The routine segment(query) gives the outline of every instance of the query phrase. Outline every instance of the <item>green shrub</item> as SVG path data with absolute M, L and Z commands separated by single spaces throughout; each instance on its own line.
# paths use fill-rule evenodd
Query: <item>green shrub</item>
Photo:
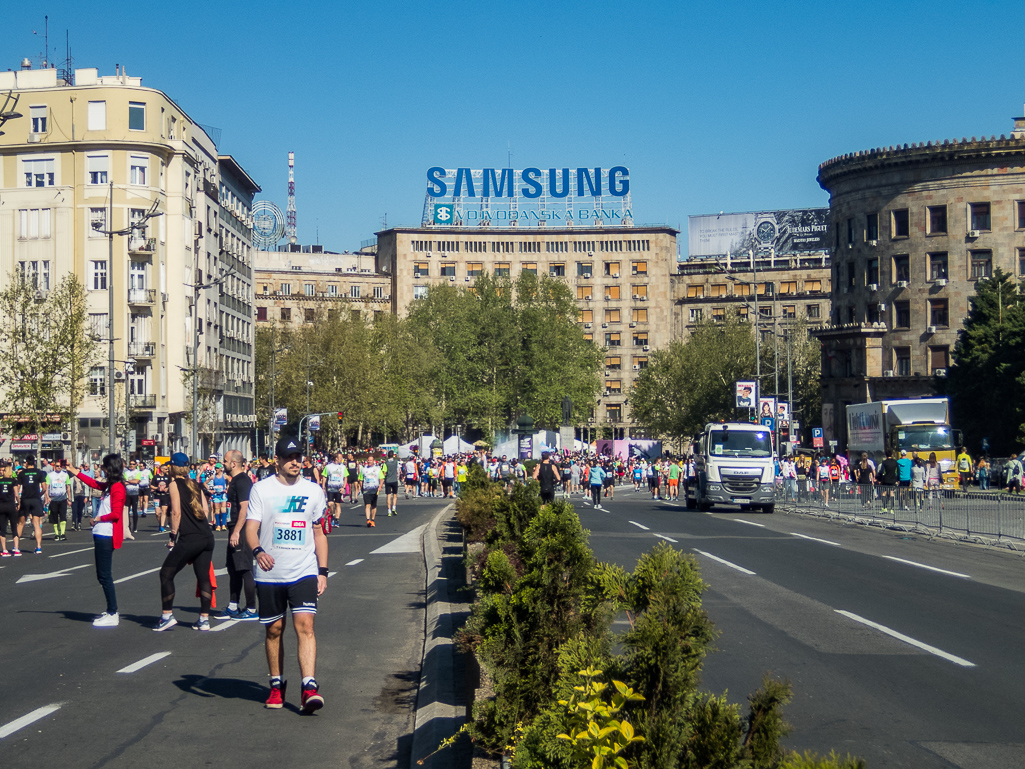
M 862 759 L 850 756 L 840 757 L 836 752 L 831 752 L 828 757 L 824 758 L 809 752 L 802 754 L 792 753 L 785 758 L 783 762 L 779 765 L 779 769 L 865 769 L 866 765 Z

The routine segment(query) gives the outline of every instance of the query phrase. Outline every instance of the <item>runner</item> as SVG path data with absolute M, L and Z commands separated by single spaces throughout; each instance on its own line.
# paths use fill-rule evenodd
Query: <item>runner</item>
M 411 492 L 416 497 L 417 491 L 417 464 L 413 455 L 410 455 L 404 465 L 404 497 L 408 500 Z
M 290 607 L 298 644 L 298 654 L 302 680 L 301 708 L 303 713 L 311 713 L 323 707 L 324 701 L 315 678 L 316 645 L 314 625 L 318 597 L 327 587 L 328 539 L 317 524 L 325 512 L 326 502 L 323 492 L 318 486 L 299 477 L 302 454 L 297 441 L 284 437 L 276 447 L 277 475 L 255 484 L 250 495 L 246 526 L 247 541 L 261 570 L 256 575 L 260 620 L 266 629 L 265 644 L 270 676 L 270 692 L 264 706 L 278 710 L 283 707 L 286 685 L 283 675 L 284 657 L 283 635 L 286 612 Z
M 360 477 L 359 465 L 352 452 L 349 452 L 346 463 L 350 496 L 350 504 L 354 504 L 360 492 Z
M 140 509 L 140 517 L 144 519 L 147 515 L 150 498 L 150 491 L 153 474 L 144 461 L 140 461 L 138 470 Z
M 173 603 L 175 596 L 174 578 L 188 564 L 192 564 L 197 581 L 200 600 L 200 616 L 193 629 L 200 631 L 210 631 L 209 614 L 212 600 L 211 567 L 215 541 L 208 522 L 207 501 L 199 484 L 188 477 L 189 458 L 186 454 L 178 452 L 172 455 L 170 472 L 171 522 L 171 539 L 175 544 L 166 556 L 159 573 L 162 608 L 161 618 L 152 629 L 158 633 L 175 626 L 177 622 L 173 614 Z
M 596 457 L 590 463 L 588 470 L 588 480 L 594 509 L 601 510 L 601 493 L 606 474 Z
M 236 450 L 226 451 L 224 462 L 227 466 L 230 476 L 227 496 L 230 513 L 229 527 L 230 535 L 227 549 L 226 566 L 229 578 L 229 603 L 218 619 L 257 620 L 258 616 L 256 608 L 256 594 L 253 570 L 253 556 L 245 535 L 245 524 L 247 519 L 249 499 L 253 483 L 245 469 L 245 462 L 241 453 Z M 245 596 L 246 610 L 240 610 L 239 601 L 243 591 Z
M 141 474 L 137 468 L 136 460 L 130 460 L 128 470 L 123 474 L 126 487 L 126 499 L 129 515 L 125 517 L 125 536 L 129 539 L 134 539 L 133 533 L 137 531 L 139 508 L 139 481 Z
M 547 451 L 542 453 L 541 462 L 535 466 L 532 475 L 533 479 L 538 480 L 540 488 L 539 496 L 542 504 L 552 504 L 555 498 L 556 486 L 558 482 L 559 474 L 557 467 L 551 460 L 551 454 Z
M 397 497 L 399 466 L 399 462 L 395 455 L 395 451 L 389 450 L 383 468 L 384 479 L 386 495 L 386 502 L 389 516 L 397 515 Z
M 678 493 L 680 473 L 680 467 L 677 461 L 670 461 L 668 471 L 668 499 L 672 501 L 678 501 Z
M 19 545 L 20 529 L 18 511 L 18 495 L 19 489 L 17 479 L 12 476 L 12 466 L 10 462 L 4 462 L 0 467 L 0 557 L 21 556 Z M 13 542 L 13 551 L 8 552 L 6 536 L 9 521 Z
M 81 524 L 86 504 L 86 486 L 79 480 L 74 478 L 73 483 L 72 516 L 72 527 L 73 531 L 81 531 Z
M 68 468 L 70 474 L 78 478 L 88 486 L 101 492 L 101 501 L 98 509 L 92 520 L 92 530 L 97 578 L 104 592 L 107 610 L 93 620 L 93 627 L 115 627 L 119 625 L 119 616 L 112 572 L 112 552 L 122 546 L 124 528 L 121 521 L 124 516 L 125 495 L 125 485 L 123 481 L 124 463 L 120 455 L 110 454 L 104 457 L 102 463 L 104 482 L 97 481 L 73 467 Z
M 154 477 L 155 495 L 155 502 L 157 507 L 158 525 L 158 532 L 163 533 L 167 531 L 167 517 L 170 506 L 170 498 L 168 470 L 168 465 L 164 465 Z
M 20 488 L 20 517 L 18 527 L 18 537 L 22 536 L 25 519 L 30 517 L 33 525 L 36 545 L 35 554 L 41 554 L 43 505 L 43 494 L 42 490 L 46 475 L 43 471 L 36 468 L 36 461 L 34 456 L 30 455 L 25 460 L 25 468 L 18 473 L 18 484 Z
M 441 477 L 443 493 L 443 497 L 448 498 L 454 497 L 453 486 L 455 482 L 456 472 L 456 465 L 451 456 L 447 457 L 443 464 Z
M 266 478 L 275 475 L 275 468 L 270 464 L 266 454 L 261 454 L 259 458 L 259 463 L 255 473 L 257 482 Z
M 367 522 L 367 527 L 376 527 L 375 521 L 381 472 L 380 468 L 376 463 L 375 457 L 371 454 L 360 468 L 362 480 L 361 484 Z
M 213 504 L 215 525 L 214 530 L 219 531 L 227 530 L 227 514 L 226 510 L 227 502 L 227 493 L 228 479 L 224 474 L 224 466 L 219 462 L 215 467 L 215 473 L 211 481 L 213 496 L 212 500 Z
M 49 521 L 54 529 L 55 541 L 61 541 L 66 540 L 66 532 L 68 505 L 68 487 L 71 481 L 70 475 L 55 461 L 51 471 L 47 473 L 44 489 L 44 504 L 49 506 Z
M 322 477 L 322 484 L 326 492 L 329 515 L 336 521 L 340 521 L 342 504 L 343 488 L 349 472 L 344 462 L 344 454 L 340 451 L 335 454 L 335 461 L 326 465 Z

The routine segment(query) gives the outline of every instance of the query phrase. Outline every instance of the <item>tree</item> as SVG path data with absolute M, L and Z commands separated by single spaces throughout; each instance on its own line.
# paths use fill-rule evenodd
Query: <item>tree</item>
M 673 341 L 667 349 L 652 353 L 648 367 L 641 372 L 630 394 L 632 417 L 650 432 L 683 441 L 698 433 L 708 421 L 734 418 L 734 383 L 738 380 L 753 378 L 755 370 L 755 343 L 750 324 L 731 313 L 722 321 L 707 320 L 700 323 L 686 342 Z
M 1025 438 L 1025 305 L 1022 301 L 1022 287 L 1009 275 L 998 268 L 993 277 L 976 282 L 976 294 L 970 301 L 969 313 L 958 336 L 948 373 L 947 391 L 950 396 L 954 423 L 964 431 L 966 445 L 979 451 L 983 437 L 989 439 L 991 453 L 1002 456 L 1018 451 Z
M 70 422 L 71 443 L 73 452 L 77 446 L 78 414 L 86 392 L 86 378 L 90 369 L 98 361 L 99 341 L 89 328 L 85 287 L 75 274 L 69 272 L 57 285 L 47 298 L 48 313 L 51 317 L 51 340 L 59 361 L 65 363 L 65 369 L 54 383 L 66 406 L 66 421 Z

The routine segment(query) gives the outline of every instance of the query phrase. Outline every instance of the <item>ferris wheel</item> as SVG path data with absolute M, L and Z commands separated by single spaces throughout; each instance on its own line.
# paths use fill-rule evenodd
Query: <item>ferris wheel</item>
M 274 248 L 284 235 L 285 225 L 285 216 L 279 207 L 271 201 L 261 200 L 256 202 L 253 207 L 253 245 L 260 250 L 269 250 Z

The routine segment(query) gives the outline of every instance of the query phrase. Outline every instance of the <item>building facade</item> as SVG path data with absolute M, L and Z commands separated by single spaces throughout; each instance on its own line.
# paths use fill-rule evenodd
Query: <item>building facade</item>
M 430 226 L 418 228 L 393 228 L 378 233 L 377 271 L 390 276 L 391 310 L 403 316 L 411 301 L 425 294 L 430 286 L 446 283 L 464 287 L 485 270 L 499 277 L 513 278 L 524 270 L 564 280 L 576 296 L 581 313 L 580 321 L 585 337 L 606 348 L 603 396 L 595 407 L 591 426 L 611 428 L 616 438 L 644 437 L 640 428 L 631 422 L 628 405 L 629 392 L 639 371 L 647 366 L 650 351 L 667 346 L 672 336 L 672 301 L 669 277 L 675 271 L 678 231 L 669 227 L 554 227 L 520 228 Z
M 221 160 L 209 135 L 160 90 L 144 87 L 140 78 L 123 75 L 100 76 L 96 69 L 77 69 L 71 83 L 58 79 L 56 69 L 0 72 L 0 91 L 11 90 L 24 117 L 7 121 L 0 142 L 0 275 L 2 282 L 18 268 L 44 291 L 71 272 L 85 285 L 91 333 L 102 342 L 102 355 L 89 373 L 87 395 L 79 413 L 77 446 L 64 446 L 75 454 L 95 457 L 109 450 L 107 388 L 115 388 L 118 451 L 156 453 L 192 449 L 191 397 L 182 372 L 202 371 L 208 384 L 217 384 L 224 372 L 218 283 L 207 289 L 193 289 L 225 274 L 240 277 L 235 260 L 221 270 Z M 226 424 L 214 422 L 200 451 L 223 448 Z M 114 337 L 115 379 L 108 382 L 107 342 Z M 245 221 L 253 192 L 243 193 L 238 215 Z M 108 317 L 109 291 L 114 293 L 114 318 Z M 112 261 L 109 257 L 108 230 L 114 230 Z M 198 359 L 193 355 L 197 335 L 202 335 Z
M 833 158 L 819 166 L 818 182 L 830 193 L 830 219 L 834 235 L 832 262 L 832 312 L 829 325 L 816 332 L 823 344 L 823 425 L 826 435 L 845 445 L 845 405 L 889 398 L 927 396 L 936 392 L 938 378 L 944 377 L 977 281 L 999 269 L 1016 276 L 1025 275 L 1025 118 L 1017 118 L 1011 136 L 886 147 Z

